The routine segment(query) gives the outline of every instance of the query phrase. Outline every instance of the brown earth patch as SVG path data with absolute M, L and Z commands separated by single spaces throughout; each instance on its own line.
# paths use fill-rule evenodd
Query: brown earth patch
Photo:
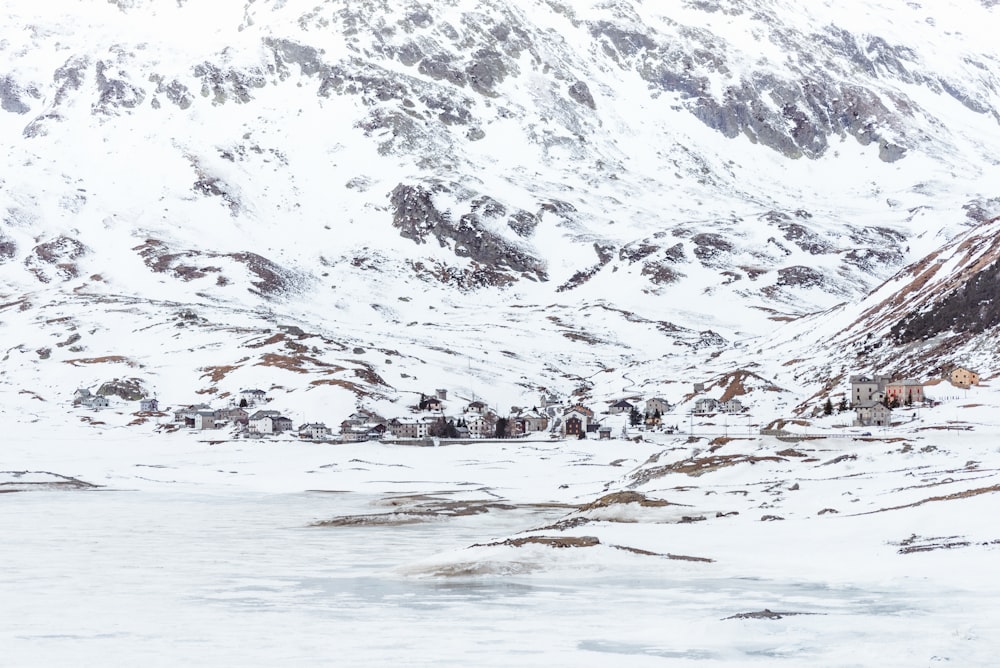
M 787 460 L 781 457 L 773 456 L 725 455 L 713 455 L 708 457 L 691 458 L 664 466 L 656 467 L 640 471 L 632 476 L 633 480 L 630 486 L 637 486 L 672 473 L 682 473 L 694 477 L 720 469 L 747 463 L 752 464 L 764 461 L 782 462 Z
M 782 457 L 807 457 L 806 454 L 791 448 L 789 448 L 778 452 L 775 454 Z
M 595 510 L 601 508 L 605 508 L 621 504 L 637 504 L 642 507 L 663 507 L 683 504 L 675 504 L 665 500 L 657 499 L 651 499 L 638 492 L 632 491 L 622 491 L 605 495 L 592 502 L 585 505 L 580 508 L 581 511 Z
M 930 497 L 916 502 L 896 506 L 888 507 L 862 513 L 857 513 L 853 516 L 872 514 L 920 506 L 927 503 L 970 498 L 984 494 L 1000 492 L 1000 485 L 994 485 L 988 487 L 971 489 L 946 495 Z
M 231 372 L 239 368 L 239 366 L 228 365 L 205 367 L 200 370 L 205 373 L 200 377 L 202 378 L 208 377 L 213 383 L 217 383 L 224 379 Z
M 481 544 L 475 544 L 471 547 L 507 546 L 518 547 L 529 544 L 537 544 L 557 548 L 586 547 L 593 547 L 601 544 L 599 539 L 594 536 L 578 536 L 572 537 L 550 536 L 527 536 L 525 537 L 510 538 L 503 541 Z

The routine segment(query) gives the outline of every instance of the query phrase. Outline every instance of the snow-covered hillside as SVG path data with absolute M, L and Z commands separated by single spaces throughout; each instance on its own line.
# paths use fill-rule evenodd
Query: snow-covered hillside
M 0 186 L 0 269 L 6 393 L 54 401 L 76 388 L 120 376 L 138 377 L 159 396 L 226 396 L 253 384 L 293 393 L 305 409 L 408 401 L 413 393 L 441 386 L 503 406 L 533 400 L 539 388 L 603 399 L 637 386 L 684 398 L 680 381 L 711 378 L 748 364 L 741 356 L 791 320 L 858 300 L 903 266 L 935 251 L 974 224 L 998 194 L 1000 56 L 986 27 L 996 22 L 997 6 L 972 0 L 936 5 L 692 1 L 664 7 L 625 0 L 611 3 L 300 1 L 42 3 L 14 0 L 0 10 L 6 27 L 0 41 L 0 128 L 6 148 Z M 824 379 L 783 380 L 793 404 Z M 772 378 L 793 355 L 781 348 L 761 375 Z

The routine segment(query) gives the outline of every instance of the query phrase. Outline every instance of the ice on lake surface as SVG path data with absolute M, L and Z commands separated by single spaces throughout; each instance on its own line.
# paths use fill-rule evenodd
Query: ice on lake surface
M 361 493 L 195 493 L 163 491 L 37 492 L 0 495 L 0 527 L 4 540 L 0 585 L 5 613 L 0 639 L 5 665 L 613 665 L 922 665 L 933 657 L 950 657 L 954 665 L 988 665 L 982 634 L 997 630 L 993 601 L 988 592 L 943 591 L 933 583 L 901 579 L 876 587 L 751 577 L 698 576 L 676 562 L 631 560 L 513 575 L 438 577 L 408 575 L 407 564 L 557 520 L 565 510 L 519 508 L 398 526 L 312 527 L 313 521 L 374 510 L 379 498 Z M 764 610 L 794 614 L 774 619 L 725 619 L 736 614 Z

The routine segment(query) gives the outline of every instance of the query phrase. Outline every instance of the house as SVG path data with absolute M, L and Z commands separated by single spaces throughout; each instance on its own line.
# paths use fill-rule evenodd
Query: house
M 218 425 L 216 411 L 212 410 L 202 410 L 194 413 L 192 426 L 198 430 L 216 429 Z
M 739 400 L 735 398 L 719 403 L 719 410 L 724 413 L 735 414 L 744 412 L 745 408 Z
M 368 440 L 369 427 L 363 423 L 359 423 L 349 420 L 345 420 L 340 427 L 340 440 L 344 442 L 358 442 Z
M 248 427 L 250 431 L 265 434 L 273 434 L 293 430 L 293 425 L 292 420 L 281 415 L 280 412 L 272 410 L 259 410 L 248 417 Z
M 955 367 L 946 372 L 945 379 L 949 381 L 953 385 L 960 388 L 967 389 L 972 386 L 977 386 L 980 382 L 980 378 L 979 374 L 964 367 Z
M 884 405 L 883 401 L 865 401 L 855 406 L 856 414 L 855 426 L 889 426 L 891 423 L 891 409 Z
M 159 405 L 157 399 L 153 398 L 149 398 L 140 400 L 140 412 L 159 412 Z
M 610 440 L 611 438 L 612 428 L 609 426 L 600 426 L 598 430 L 599 440 Z
M 266 403 L 267 399 L 266 392 L 263 390 L 254 388 L 241 390 L 239 394 L 239 401 L 238 403 L 240 407 L 254 407 L 261 404 Z
M 480 415 L 484 415 L 487 413 L 488 409 L 487 405 L 483 402 L 477 400 L 478 401 L 471 401 L 465 409 L 465 413 L 469 414 Z
M 207 404 L 192 404 L 189 406 L 182 406 L 174 411 L 174 422 L 179 422 L 183 423 L 185 427 L 193 427 L 195 418 L 200 411 L 209 411 L 213 408 Z
M 706 414 L 718 412 L 720 409 L 720 402 L 713 398 L 704 397 L 696 401 L 693 409 L 693 413 L 698 414 Z
M 634 405 L 625 400 L 620 400 L 610 405 L 608 412 L 611 414 L 615 414 L 630 413 L 635 407 Z
M 470 437 L 475 438 L 493 438 L 496 434 L 496 428 L 497 420 L 495 415 L 489 411 L 482 414 L 473 413 L 468 416 L 465 421 Z
M 581 405 L 577 404 L 567 409 L 563 412 L 563 433 L 567 436 L 579 436 L 587 433 L 588 427 L 594 416 L 593 411 Z
M 428 396 L 421 393 L 421 399 L 418 406 L 421 411 L 441 411 L 443 408 L 443 401 L 437 396 Z
M 394 419 L 389 422 L 388 427 L 391 434 L 396 438 L 426 438 L 429 433 L 429 422 L 422 420 L 405 420 Z
M 436 398 L 442 401 L 447 401 L 447 389 L 436 389 L 435 392 Z
M 895 402 L 899 404 L 910 404 L 924 401 L 924 388 L 922 382 L 912 379 L 907 379 L 899 381 L 893 381 L 885 385 L 885 399 L 891 403 Z
M 549 422 L 548 416 L 533 408 L 532 410 L 523 412 L 514 417 L 516 434 L 524 434 L 544 431 L 548 428 Z
M 109 406 L 109 401 L 106 396 L 92 394 L 88 389 L 81 388 L 75 391 L 73 403 L 83 407 L 99 409 L 100 408 L 105 408 Z
M 870 401 L 881 401 L 885 399 L 885 391 L 886 385 L 892 380 L 887 376 L 873 376 L 856 375 L 850 377 L 851 389 L 851 401 L 852 405 L 856 405 Z
M 300 439 L 315 440 L 325 440 L 329 438 L 331 433 L 330 429 L 323 423 L 308 423 L 301 425 L 298 429 L 298 435 Z
M 674 407 L 667 400 L 659 397 L 648 399 L 645 403 L 645 415 L 649 416 L 653 416 L 658 412 L 661 416 L 671 411 Z
M 216 411 L 218 419 L 225 422 L 230 422 L 241 425 L 247 425 L 249 420 L 249 412 L 243 408 L 237 407 L 228 407 L 230 408 L 221 409 Z

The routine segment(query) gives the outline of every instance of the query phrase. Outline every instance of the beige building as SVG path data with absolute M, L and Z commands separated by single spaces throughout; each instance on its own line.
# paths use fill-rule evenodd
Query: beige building
M 956 367 L 947 373 L 946 377 L 954 386 L 966 389 L 979 384 L 980 378 L 978 374 L 963 367 Z

